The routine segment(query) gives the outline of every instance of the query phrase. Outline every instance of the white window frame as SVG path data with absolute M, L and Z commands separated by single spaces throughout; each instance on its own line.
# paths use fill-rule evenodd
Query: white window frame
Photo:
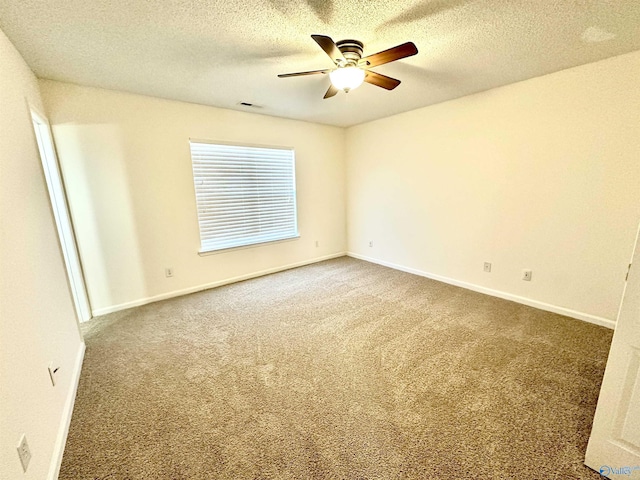
M 292 148 L 190 139 L 190 149 L 200 241 L 199 254 L 204 255 L 236 249 L 252 247 L 299 238 L 297 215 L 297 195 L 295 169 L 295 153 Z M 238 188 L 229 188 L 235 184 Z

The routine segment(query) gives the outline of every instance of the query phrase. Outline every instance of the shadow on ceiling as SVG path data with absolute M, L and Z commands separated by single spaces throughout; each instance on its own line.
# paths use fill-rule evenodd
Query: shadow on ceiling
M 393 76 L 396 75 L 400 78 L 408 78 L 419 79 L 425 82 L 425 86 L 437 86 L 439 90 L 455 92 L 466 86 L 469 78 L 469 72 L 457 72 L 441 70 L 436 70 L 404 62 L 398 62 L 393 65 L 393 72 L 388 73 Z
M 333 0 L 306 0 L 306 2 L 314 12 L 318 18 L 326 24 L 330 23 L 333 13 Z
M 330 23 L 333 15 L 334 7 L 333 0 L 304 0 L 318 18 L 321 21 L 326 24 Z M 281 13 L 285 15 L 290 15 L 296 12 L 291 12 L 292 6 L 291 2 L 286 0 L 269 0 L 270 4 Z
M 472 2 L 473 0 L 427 0 L 405 11 L 399 15 L 381 24 L 376 30 L 380 30 L 389 27 L 405 23 L 409 23 L 423 19 L 446 11 L 451 10 Z

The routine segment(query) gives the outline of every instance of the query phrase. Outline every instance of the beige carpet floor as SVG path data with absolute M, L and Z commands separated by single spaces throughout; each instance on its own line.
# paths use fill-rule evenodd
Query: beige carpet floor
M 345 257 L 100 317 L 85 325 L 87 352 L 59 479 L 539 479 L 596 479 L 601 477 L 582 464 L 612 334 L 611 330 L 354 259 Z

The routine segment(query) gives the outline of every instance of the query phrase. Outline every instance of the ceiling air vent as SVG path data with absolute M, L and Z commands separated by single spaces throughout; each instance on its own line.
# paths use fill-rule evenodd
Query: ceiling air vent
M 256 105 L 252 103 L 246 102 L 240 102 L 238 105 L 245 107 L 254 108 L 262 108 L 262 106 Z

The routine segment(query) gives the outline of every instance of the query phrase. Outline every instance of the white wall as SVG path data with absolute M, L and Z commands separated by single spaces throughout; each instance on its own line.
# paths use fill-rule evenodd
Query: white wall
M 615 320 L 639 218 L 640 205 L 640 51 L 620 56 L 357 126 L 347 129 L 348 249 L 355 254 L 476 287 L 530 300 L 539 307 L 559 307 L 576 311 L 567 313 L 597 321 Z M 533 269 L 533 281 L 521 281 L 521 269 Z M 483 261 L 493 262 L 492 273 L 483 273 Z
M 42 111 L 42 107 L 36 79 L 4 34 L 0 32 L 0 254 L 0 479 L 44 479 L 55 472 L 61 454 L 78 372 L 76 361 L 82 357 L 83 345 L 77 324 L 38 152 L 27 103 Z M 23 475 L 16 449 L 22 433 L 26 433 L 32 456 L 28 471 Z M 51 386 L 47 368 L 50 360 L 60 366 L 57 387 Z
M 41 81 L 42 95 L 52 126 L 62 168 L 93 310 L 98 314 L 237 277 L 342 253 L 346 250 L 344 129 L 215 108 L 50 81 Z M 199 235 L 188 138 L 266 145 L 295 147 L 300 239 L 205 256 L 198 256 Z M 174 267 L 174 278 L 165 278 L 165 267 Z

